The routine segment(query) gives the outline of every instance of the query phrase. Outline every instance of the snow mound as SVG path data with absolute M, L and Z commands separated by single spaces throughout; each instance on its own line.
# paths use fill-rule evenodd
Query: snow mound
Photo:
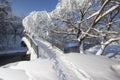
M 6 68 L 0 68 L 0 80 L 29 80 L 29 77 L 27 76 L 25 71 L 23 70 L 18 70 Z
M 24 71 L 28 76 L 30 80 L 59 80 L 55 71 L 53 67 L 53 62 L 51 60 L 43 59 L 36 59 L 38 60 L 28 61 L 20 62 L 12 64 L 11 64 L 4 66 L 5 70 L 7 67 L 7 69 L 20 70 Z M 19 80 L 17 79 L 13 79 L 13 78 L 11 79 L 12 78 L 6 80 Z M 14 76 L 15 78 L 15 75 L 19 75 L 20 74 L 14 74 Z M 19 79 L 22 80 L 28 80 L 26 79 Z M 2 73 L 0 70 L 0 75 Z M 8 73 L 9 75 L 11 74 L 9 73 Z M 23 77 L 22 76 L 22 75 L 19 76 Z M 6 72 L 5 74 L 7 74 Z
M 114 70 L 119 77 L 120 75 L 117 74 L 120 74 L 120 65 L 114 65 L 110 68 L 113 69 L 113 72 Z
M 69 66 L 71 65 L 67 66 L 70 67 L 72 70 L 72 67 L 74 68 L 73 71 L 75 73 L 76 73 L 76 70 L 79 74 L 77 75 L 82 74 L 84 75 L 84 78 L 80 77 L 82 78 L 79 78 L 79 80 L 119 80 L 120 78 L 120 72 L 119 74 L 120 68 L 120 62 L 118 61 L 107 58 L 101 56 L 87 55 L 83 55 L 76 53 L 72 53 L 70 54 L 65 54 L 64 57 L 61 58 L 62 62 L 67 65 L 70 64 L 73 66 Z M 68 62 L 65 61 L 67 60 Z M 113 70 L 112 68 L 113 66 Z
M 72 53 L 68 54 L 65 54 L 57 55 L 55 60 L 55 57 L 53 61 L 53 59 L 45 59 L 41 58 L 34 60 L 30 61 L 26 61 L 10 64 L 6 65 L 1 68 L 0 69 L 0 79 L 7 80 L 20 80 L 18 79 L 25 80 L 60 80 L 119 80 L 120 78 L 120 62 L 115 60 L 100 56 L 88 55 L 82 55 L 78 53 Z M 18 76 L 19 79 L 15 78 Z M 14 78 L 13 76 L 14 74 Z M 20 77 L 22 78 L 19 78 Z

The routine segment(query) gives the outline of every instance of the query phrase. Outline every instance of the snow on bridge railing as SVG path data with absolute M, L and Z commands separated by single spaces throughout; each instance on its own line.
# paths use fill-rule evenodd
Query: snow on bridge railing
M 64 52 L 60 49 L 54 45 L 51 45 L 53 44 L 39 37 L 39 39 L 43 44 L 44 42 L 44 45 L 51 49 L 52 47 L 52 51 L 53 51 L 59 54 L 64 54 Z
M 31 45 L 31 46 L 34 50 L 37 55 L 37 59 L 39 57 L 38 46 L 37 44 L 30 35 L 26 34 L 23 36 L 26 37 L 29 41 Z

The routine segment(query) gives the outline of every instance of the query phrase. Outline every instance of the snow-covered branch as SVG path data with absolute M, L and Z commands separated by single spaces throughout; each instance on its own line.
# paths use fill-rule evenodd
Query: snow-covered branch
M 97 55 L 102 55 L 104 50 L 106 47 L 108 45 L 113 42 L 118 41 L 120 40 L 120 38 L 112 38 L 110 39 L 104 43 L 101 44 L 101 47 L 96 54 Z
M 53 30 L 51 32 L 58 34 L 69 35 L 77 35 L 75 33 L 65 32 L 61 31 L 57 31 Z
M 102 18 L 113 11 L 119 7 L 120 7 L 120 5 L 116 5 L 114 6 L 108 10 L 103 14 L 98 17 L 95 21 L 96 24 L 101 18 Z
M 104 31 L 96 29 L 97 28 L 92 28 L 93 30 L 100 34 L 120 34 L 120 32 L 113 31 L 109 31 L 105 30 L 107 31 L 104 30 Z

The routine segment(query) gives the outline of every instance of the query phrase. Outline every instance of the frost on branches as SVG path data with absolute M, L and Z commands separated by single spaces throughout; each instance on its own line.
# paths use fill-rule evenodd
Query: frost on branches
M 31 12 L 30 15 L 29 15 L 23 20 L 23 24 L 25 28 L 26 32 L 27 32 L 32 35 L 33 34 L 38 35 L 40 37 L 46 38 L 48 36 L 49 32 L 49 27 L 51 20 L 48 13 L 45 11 L 38 12 L 40 11 L 37 12 L 35 11 L 33 12 Z
M 20 47 L 20 41 L 22 34 L 23 30 L 22 21 L 22 17 L 19 17 L 12 14 L 11 5 L 10 7 L 10 2 L 7 0 L 0 0 L 0 50 L 2 51 L 3 49 L 3 51 L 7 49 L 13 48 Z

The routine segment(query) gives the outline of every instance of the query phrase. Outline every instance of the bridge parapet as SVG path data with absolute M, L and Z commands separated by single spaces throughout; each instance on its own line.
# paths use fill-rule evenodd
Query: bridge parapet
M 24 39 L 25 37 L 27 40 L 26 44 L 27 42 L 28 44 L 28 45 L 30 52 L 32 58 L 33 55 L 33 59 L 40 58 L 38 57 L 47 58 L 51 58 L 55 56 L 56 55 L 63 54 L 63 51 L 62 51 L 58 48 L 54 46 L 50 43 L 49 42 L 37 37 L 32 37 L 28 34 L 24 35 Z M 37 57 L 34 57 L 35 56 Z
M 33 49 L 36 54 L 37 58 L 39 57 L 38 45 L 37 44 L 30 35 L 26 34 L 23 36 L 29 41 L 30 45 Z

